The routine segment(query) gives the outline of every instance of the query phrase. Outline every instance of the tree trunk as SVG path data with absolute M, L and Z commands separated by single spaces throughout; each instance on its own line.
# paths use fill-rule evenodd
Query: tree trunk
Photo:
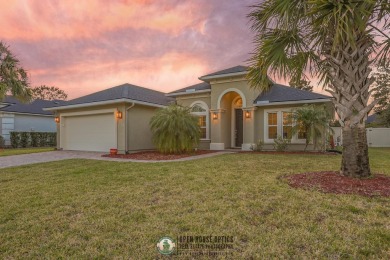
M 341 170 L 341 174 L 345 176 L 360 178 L 368 177 L 371 175 L 369 163 L 368 150 L 366 132 L 365 125 L 359 124 L 353 127 L 345 126 L 342 129 L 343 145 L 343 149 Z

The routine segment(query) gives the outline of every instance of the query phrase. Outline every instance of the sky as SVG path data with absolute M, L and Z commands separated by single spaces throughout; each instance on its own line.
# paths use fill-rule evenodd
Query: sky
M 249 30 L 250 24 L 247 16 L 251 6 L 259 0 L 91 0 L 63 1 L 43 0 L 36 1 L 20 0 L 0 1 L 0 40 L 6 43 L 21 62 L 22 66 L 28 71 L 32 86 L 47 85 L 58 87 L 66 91 L 71 99 L 124 83 L 128 83 L 164 92 L 168 92 L 200 82 L 197 78 L 205 74 L 238 65 L 247 65 L 247 61 L 253 49 L 253 33 Z

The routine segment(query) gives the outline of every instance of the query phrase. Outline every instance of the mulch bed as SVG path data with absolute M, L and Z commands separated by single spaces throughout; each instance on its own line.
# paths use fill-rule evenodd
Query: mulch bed
M 274 151 L 258 151 L 260 152 L 254 151 L 237 151 L 240 153 L 260 154 L 264 154 L 281 155 L 337 155 L 340 153 L 332 152 L 313 152 L 295 151 L 286 151 L 282 152 Z
M 390 197 L 390 176 L 379 174 L 373 175 L 372 177 L 365 179 L 359 179 L 343 176 L 338 172 L 312 172 L 310 173 L 306 173 L 293 175 L 285 177 L 291 187 L 307 189 L 317 189 L 325 193 L 346 194 L 357 194 L 365 196 L 377 196 Z
M 184 158 L 194 156 L 207 154 L 216 152 L 218 151 L 203 150 L 199 150 L 191 153 L 179 154 L 163 154 L 156 151 L 146 151 L 127 154 L 109 155 L 111 154 L 102 155 L 102 157 L 119 158 L 124 159 L 145 160 L 172 160 Z

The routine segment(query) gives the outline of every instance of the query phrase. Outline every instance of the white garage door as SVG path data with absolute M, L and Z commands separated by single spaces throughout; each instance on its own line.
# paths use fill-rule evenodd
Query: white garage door
M 88 115 L 64 117 L 64 122 L 61 130 L 63 134 L 61 135 L 62 139 L 61 145 L 64 150 L 96 151 L 109 152 L 109 148 L 116 148 L 116 125 L 115 118 L 113 113 L 108 113 L 106 114 Z

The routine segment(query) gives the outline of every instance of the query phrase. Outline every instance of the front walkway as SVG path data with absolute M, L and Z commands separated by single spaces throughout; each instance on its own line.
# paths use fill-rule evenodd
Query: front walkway
M 71 151 L 53 151 L 51 152 L 47 152 L 17 155 L 0 157 L 0 168 L 4 168 L 31 164 L 64 160 L 69 159 L 87 159 L 108 161 L 125 162 L 131 162 L 152 163 L 165 162 L 186 161 L 204 158 L 215 156 L 223 154 L 232 153 L 225 151 L 218 152 L 195 156 L 187 157 L 174 160 L 160 160 L 158 161 L 144 160 L 122 159 L 116 158 L 100 157 L 105 153 L 93 152 Z

